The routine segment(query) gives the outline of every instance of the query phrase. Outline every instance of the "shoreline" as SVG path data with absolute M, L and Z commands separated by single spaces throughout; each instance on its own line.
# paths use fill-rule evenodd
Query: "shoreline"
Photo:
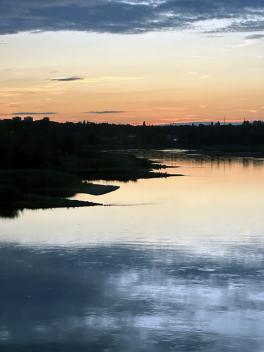
M 127 155 L 118 153 L 114 155 L 108 154 L 108 160 L 104 154 L 103 164 L 100 160 L 100 167 L 95 167 L 78 168 L 68 168 L 62 170 L 44 169 L 14 169 L 0 170 L 0 216 L 7 217 L 9 212 L 13 218 L 13 214 L 26 209 L 34 210 L 39 209 L 71 208 L 97 206 L 103 206 L 104 204 L 97 202 L 83 201 L 72 199 L 76 194 L 85 194 L 95 196 L 99 196 L 119 190 L 121 186 L 98 184 L 95 182 L 99 180 L 129 182 L 141 179 L 162 178 L 185 176 L 180 174 L 170 174 L 165 172 L 159 171 L 167 167 L 145 158 L 139 158 L 132 154 Z M 80 160 L 84 164 L 86 160 Z

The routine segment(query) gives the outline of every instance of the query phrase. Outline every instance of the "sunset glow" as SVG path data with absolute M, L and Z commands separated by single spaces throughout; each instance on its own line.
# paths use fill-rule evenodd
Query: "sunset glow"
M 178 122 L 227 120 L 234 121 L 263 119 L 264 115 L 263 88 L 264 42 L 261 30 L 257 26 L 263 19 L 263 13 L 251 2 L 252 8 L 259 14 L 253 22 L 245 23 L 246 9 L 239 24 L 219 18 L 210 15 L 200 20 L 201 15 L 199 7 L 192 9 L 196 14 L 196 20 L 192 24 L 172 25 L 168 28 L 161 23 L 159 28 L 143 28 L 137 31 L 135 27 L 117 30 L 109 28 L 71 28 L 68 22 L 62 24 L 62 30 L 39 24 L 32 24 L 32 28 L 11 28 L 12 22 L 7 15 L 0 15 L 7 18 L 7 29 L 3 23 L 0 27 L 1 80 L 0 85 L 0 112 L 2 118 L 18 114 L 34 113 L 36 119 L 51 113 L 54 120 L 90 121 L 140 124 L 144 121 L 154 124 L 164 124 Z M 66 2 L 53 0 L 54 4 L 41 9 L 50 20 L 59 21 L 58 6 L 66 11 Z M 26 8 L 18 10 L 15 14 L 19 20 L 26 11 L 33 11 L 29 2 L 24 1 Z M 126 6 L 129 15 L 133 7 L 140 7 L 140 1 Z M 88 22 L 90 10 L 95 4 L 89 1 L 89 5 L 83 5 L 87 12 Z M 80 1 L 68 1 L 73 8 L 79 9 Z M 125 6 L 123 1 L 111 1 L 119 6 Z M 102 1 L 102 6 L 110 6 L 108 2 Z M 155 5 L 157 10 L 159 1 L 154 1 Z M 119 18 L 116 25 L 121 25 Z

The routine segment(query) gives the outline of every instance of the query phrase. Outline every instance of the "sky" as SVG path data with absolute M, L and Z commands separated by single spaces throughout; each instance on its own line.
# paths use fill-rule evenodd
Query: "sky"
M 163 124 L 179 122 L 216 121 L 235 121 L 264 119 L 264 0 L 46 0 L 0 0 L 0 116 L 4 118 L 16 115 L 31 115 L 37 119 L 47 116 L 59 121 L 87 121 L 140 124 L 144 121 L 150 124 Z

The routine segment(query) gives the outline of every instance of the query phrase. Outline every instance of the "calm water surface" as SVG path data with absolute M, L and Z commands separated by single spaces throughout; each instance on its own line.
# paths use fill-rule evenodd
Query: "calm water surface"
M 14 219 L 0 219 L 0 351 L 6 352 L 101 351 L 121 352 L 138 351 L 184 351 L 215 351 L 264 352 L 264 161 L 251 159 L 212 159 L 169 151 L 157 152 L 147 152 L 152 158 L 173 167 L 168 172 L 185 174 L 186 176 L 125 183 L 111 182 L 121 186 L 119 191 L 99 197 L 76 195 L 81 199 L 104 202 L 108 206 L 91 208 L 25 211 Z

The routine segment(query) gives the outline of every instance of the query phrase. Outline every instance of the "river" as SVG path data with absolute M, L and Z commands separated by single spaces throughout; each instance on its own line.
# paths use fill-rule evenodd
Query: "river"
M 230 352 L 264 352 L 264 160 L 250 158 L 213 158 L 188 154 L 178 151 L 159 151 L 137 152 L 169 166 L 167 172 L 182 174 L 186 176 L 142 180 L 127 183 L 110 182 L 121 187 L 118 191 L 98 197 L 81 195 L 75 197 L 103 203 L 104 207 L 26 211 L 21 212 L 17 218 L 0 218 L 0 350 L 4 352 L 104 351 L 109 352 L 166 352 L 170 351 L 185 352 L 199 351 Z

